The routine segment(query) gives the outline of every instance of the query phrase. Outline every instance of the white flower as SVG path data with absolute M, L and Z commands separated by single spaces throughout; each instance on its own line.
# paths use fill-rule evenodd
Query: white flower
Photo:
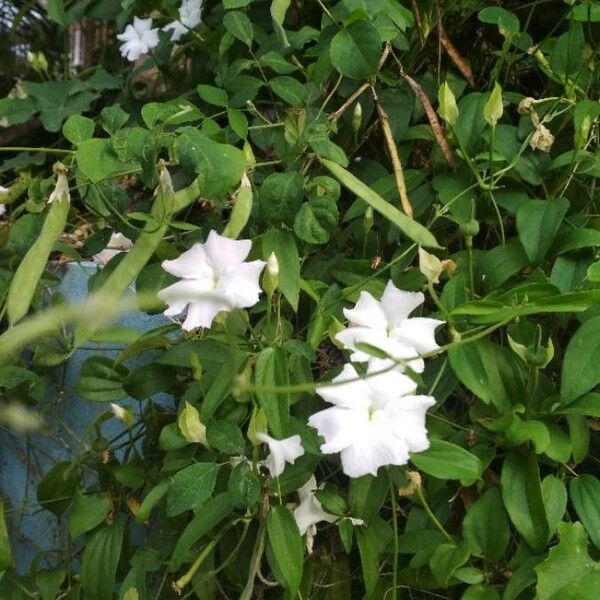
M 197 26 L 201 21 L 202 0 L 183 0 L 181 7 L 179 9 L 179 20 L 173 22 L 163 27 L 163 31 L 167 31 L 172 30 L 171 37 L 171 41 L 177 41 L 191 29 Z
M 117 39 L 124 42 L 120 47 L 120 51 L 122 56 L 133 62 L 145 54 L 158 45 L 159 41 L 158 32 L 157 28 L 152 28 L 152 18 L 142 19 L 134 17 L 133 24 L 128 24 L 123 33 L 116 35 Z
M 215 316 L 221 311 L 250 307 L 257 303 L 260 294 L 259 277 L 265 263 L 260 260 L 244 262 L 251 249 L 252 240 L 232 240 L 211 231 L 205 243 L 197 243 L 174 260 L 167 260 L 162 263 L 164 270 L 183 279 L 160 291 L 157 296 L 170 306 L 164 314 L 168 316 L 174 316 L 183 312 L 187 305 L 187 316 L 182 325 L 183 329 L 189 331 L 199 327 L 210 327 Z
M 316 524 L 323 521 L 330 523 L 336 521 L 337 517 L 326 512 L 315 495 L 317 488 L 316 480 L 314 474 L 302 487 L 297 490 L 299 495 L 300 503 L 294 511 L 294 517 L 301 535 L 306 535 L 306 545 L 308 553 L 312 553 L 313 546 L 316 533 Z
M 359 362 L 370 361 L 374 358 L 356 345 L 366 343 L 379 349 L 395 360 L 404 361 L 416 372 L 422 372 L 425 364 L 419 355 L 439 348 L 434 337 L 435 330 L 443 321 L 422 317 L 409 318 L 409 314 L 425 301 L 422 292 L 411 292 L 399 290 L 390 279 L 379 302 L 370 293 L 362 291 L 354 309 L 344 309 L 344 313 L 349 322 L 349 327 L 337 333 L 336 339 L 352 351 L 351 360 Z
M 263 442 L 268 444 L 270 454 L 267 457 L 264 462 L 272 477 L 278 477 L 283 473 L 286 463 L 294 464 L 295 459 L 301 457 L 305 451 L 301 444 L 301 439 L 299 435 L 295 435 L 281 440 L 276 439 L 263 432 L 256 433 L 256 438 Z
M 326 440 L 320 450 L 325 454 L 340 452 L 343 472 L 351 477 L 358 477 L 369 473 L 376 475 L 378 467 L 388 465 L 402 465 L 408 462 L 410 452 L 421 452 L 429 447 L 425 425 L 425 412 L 436 402 L 431 396 L 413 395 L 417 385 L 397 368 L 361 379 L 353 365 L 347 363 L 340 374 L 332 382 L 338 384 L 318 388 L 317 392 L 323 399 L 335 406 L 313 414 L 307 422 Z M 380 372 L 386 361 L 376 361 L 369 364 L 367 374 Z
M 111 237 L 106 247 L 100 252 L 93 256 L 94 261 L 100 264 L 104 265 L 110 261 L 114 256 L 122 252 L 125 252 L 131 249 L 133 245 L 132 241 L 119 232 L 114 232 Z
M 0 195 L 7 194 L 10 190 L 10 189 L 0 185 Z M 3 216 L 6 212 L 6 205 L 4 204 L 0 204 L 0 216 Z

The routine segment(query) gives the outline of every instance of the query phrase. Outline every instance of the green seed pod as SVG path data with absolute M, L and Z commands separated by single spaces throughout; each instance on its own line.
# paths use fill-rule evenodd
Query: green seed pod
M 46 266 L 50 254 L 57 240 L 64 230 L 70 205 L 70 197 L 66 172 L 63 165 L 57 163 L 55 170 L 57 177 L 56 185 L 48 200 L 49 208 L 40 234 L 21 262 L 12 280 L 7 299 L 7 316 L 11 326 L 23 318 L 28 312 L 35 293 L 36 288 Z

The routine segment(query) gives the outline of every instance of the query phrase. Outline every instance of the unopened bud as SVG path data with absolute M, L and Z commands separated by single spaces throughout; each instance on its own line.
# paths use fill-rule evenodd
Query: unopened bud
M 265 270 L 263 277 L 263 288 L 270 297 L 278 287 L 279 266 L 278 259 L 273 251 L 268 257 Z
M 114 403 L 110 403 L 111 409 L 114 416 L 124 424 L 127 429 L 131 429 L 135 421 L 133 413 L 131 409 L 124 407 Z
M 461 234 L 467 237 L 475 237 L 479 232 L 480 228 L 479 223 L 474 219 L 459 224 L 459 230 Z
M 41 52 L 27 52 L 27 60 L 33 70 L 38 73 L 45 72 L 48 70 L 48 63 L 44 53 L 40 51 Z
M 351 124 L 352 129 L 355 136 L 357 135 L 360 129 L 362 122 L 362 107 L 360 102 L 356 102 L 353 113 Z
M 439 283 L 439 277 L 443 270 L 442 262 L 439 258 L 420 247 L 418 252 L 419 258 L 419 269 L 421 272 L 427 279 L 429 283 Z

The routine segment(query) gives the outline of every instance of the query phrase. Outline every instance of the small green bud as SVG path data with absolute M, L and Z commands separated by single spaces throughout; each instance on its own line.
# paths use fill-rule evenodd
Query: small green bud
M 477 236 L 480 230 L 479 223 L 474 219 L 459 224 L 459 230 L 462 235 L 469 237 L 473 237 Z
M 454 126 L 459 116 L 459 111 L 454 94 L 447 83 L 445 81 L 440 87 L 438 92 L 439 108 L 439 114 L 449 126 Z
M 362 107 L 360 102 L 356 102 L 353 113 L 351 124 L 352 129 L 355 137 L 356 137 L 360 129 L 362 122 Z
M 503 112 L 502 91 L 500 85 L 496 82 L 488 100 L 485 105 L 483 111 L 484 117 L 486 121 L 490 126 L 495 127 L 498 121 L 502 116 Z
M 278 287 L 279 263 L 277 257 L 273 251 L 268 257 L 263 277 L 263 288 L 270 297 Z
M 374 221 L 374 215 L 372 207 L 368 206 L 366 210 L 363 219 L 363 229 L 366 233 L 370 231 L 373 225 Z

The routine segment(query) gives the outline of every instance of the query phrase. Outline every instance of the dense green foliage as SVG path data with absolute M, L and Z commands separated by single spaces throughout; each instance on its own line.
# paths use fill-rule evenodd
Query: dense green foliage
M 151 53 L 132 65 L 118 55 L 118 42 L 96 50 L 96 67 L 70 71 L 61 61 L 32 57 L 28 76 L 0 104 L 3 126 L 35 123 L 9 148 L 0 148 L 0 177 L 9 190 L 0 194 L 7 213 L 0 220 L 0 417 L 9 435 L 29 435 L 72 354 L 91 339 L 122 347 L 118 355 L 88 357 L 76 385 L 82 401 L 108 403 L 72 461 L 59 463 L 38 482 L 37 499 L 68 531 L 72 542 L 17 576 L 5 522 L 0 517 L 0 598 L 155 600 L 173 598 L 393 599 L 438 597 L 468 600 L 597 600 L 600 596 L 600 494 L 597 433 L 600 416 L 600 278 L 598 46 L 600 3 L 594 0 L 512 2 L 360 0 L 207 0 L 200 24 L 174 44 L 165 31 Z M 412 455 L 410 464 L 351 479 L 342 473 L 337 456 L 321 454 L 319 437 L 306 419 L 325 405 L 314 389 L 337 375 L 348 354 L 335 338 L 362 290 L 380 297 L 389 278 L 401 289 L 426 293 L 421 315 L 445 320 L 423 373 L 413 373 L 421 392 L 437 399 L 427 415 L 430 449 Z M 184 332 L 176 322 L 145 332 L 107 326 L 115 314 L 132 306 L 117 300 L 136 281 L 142 307 L 153 314 L 165 310 L 155 293 L 175 281 L 160 265 L 205 239 L 211 230 L 252 241 L 251 259 L 278 258 L 277 287 L 252 307 L 219 314 L 211 329 Z M 47 17 L 62 34 L 80 18 L 109 20 L 119 33 L 135 16 L 152 16 L 161 27 L 176 18 L 178 5 L 169 0 L 68 2 L 48 0 Z M 47 259 L 84 260 L 102 251 L 115 231 L 133 240 L 133 248 L 112 258 L 91 280 L 89 305 L 71 308 L 45 292 L 59 281 Z M 298 491 L 314 473 L 323 486 L 315 496 L 334 520 L 321 524 L 309 555 L 288 504 L 298 502 Z M 258 466 L 266 453 L 255 434 L 268 430 L 276 439 L 298 434 L 307 453 L 274 479 Z M 102 436 L 102 423 L 119 417 L 130 433 L 113 440 Z M 141 401 L 134 410 L 109 408 L 129 396 Z M 163 391 L 173 395 L 169 409 L 151 400 Z M 134 367 L 130 360 L 142 356 L 147 364 Z

